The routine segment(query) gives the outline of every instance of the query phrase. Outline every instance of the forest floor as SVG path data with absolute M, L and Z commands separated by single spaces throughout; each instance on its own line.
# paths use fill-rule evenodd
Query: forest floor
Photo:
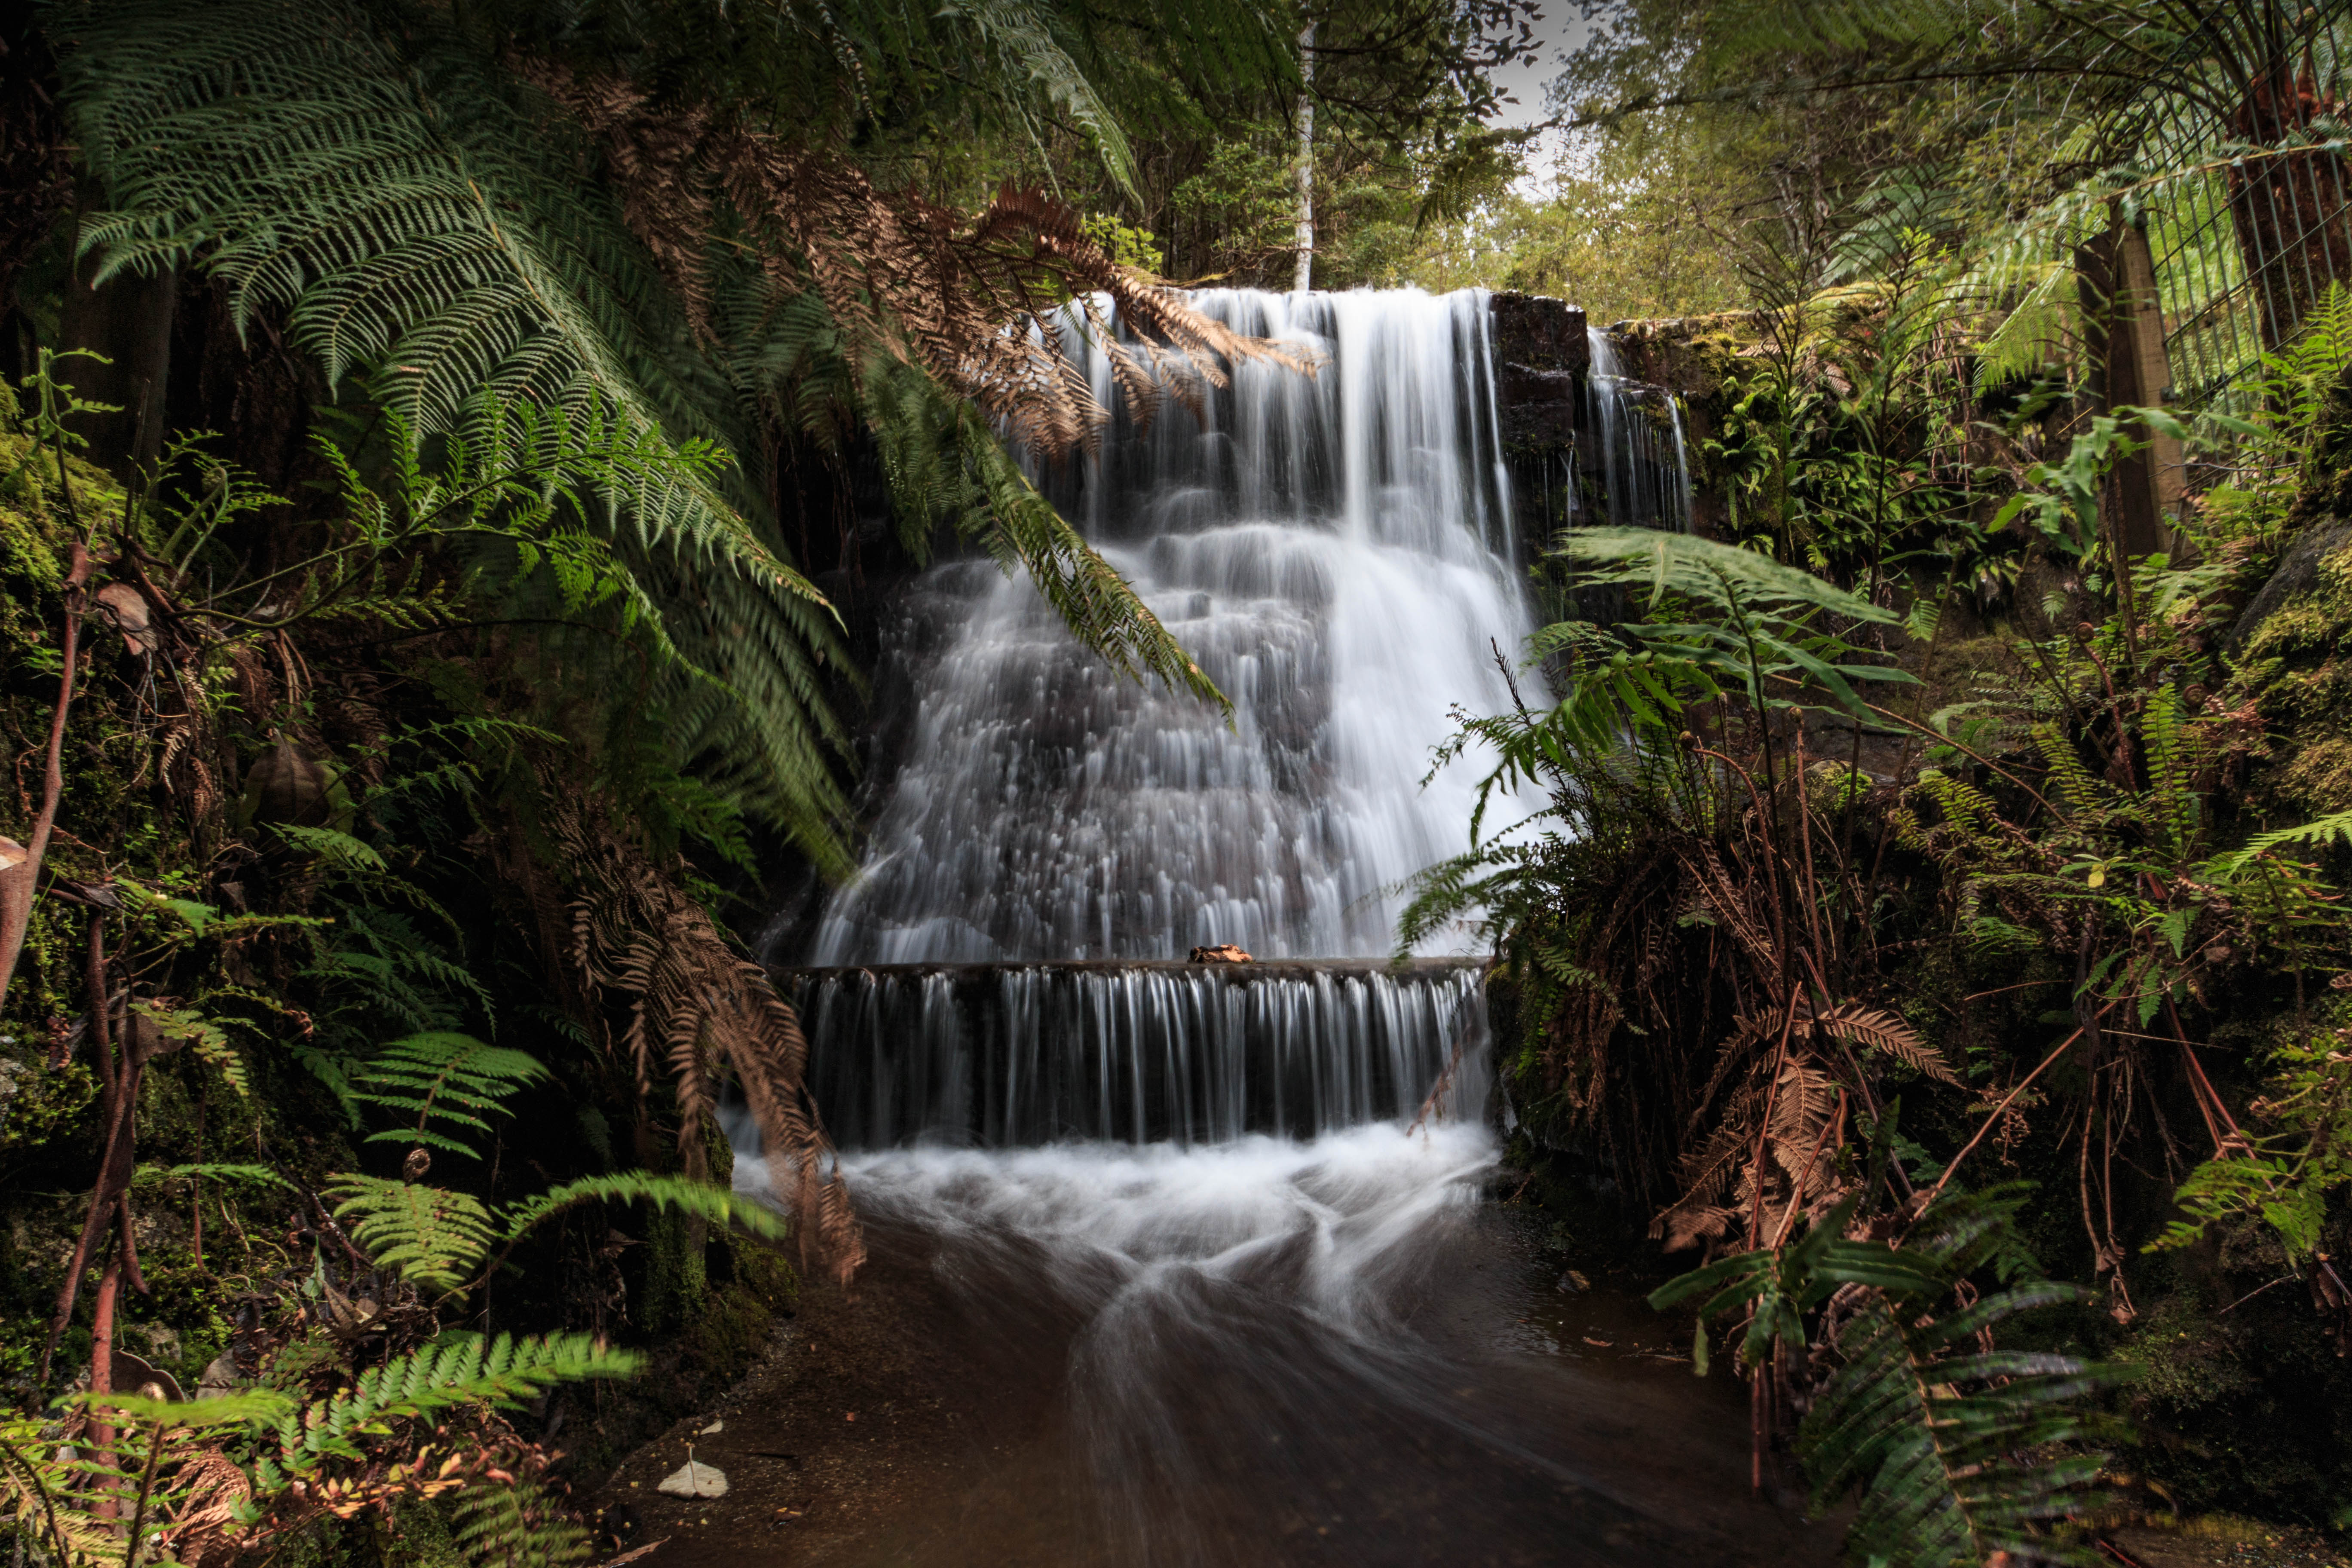
M 828 1281 L 805 1286 L 797 1317 L 780 1321 L 769 1350 L 749 1375 L 708 1412 L 682 1419 L 622 1462 L 600 1496 L 624 1543 L 666 1542 L 648 1560 L 661 1568 L 724 1563 L 741 1567 L 841 1561 L 877 1533 L 886 1533 L 944 1489 L 960 1489 L 976 1467 L 1030 1439 L 1039 1414 L 1007 1405 L 1002 1388 L 982 1392 L 959 1372 L 955 1348 L 938 1330 L 954 1318 L 929 1270 L 905 1258 L 882 1254 L 862 1271 L 850 1298 Z M 686 1464 L 690 1443 L 694 1459 L 718 1467 L 730 1485 L 722 1498 L 689 1500 L 657 1492 L 658 1482 Z
M 2352 1557 L 2316 1531 L 2232 1519 L 2192 1520 L 2178 1529 L 2148 1524 L 2120 1526 L 2103 1537 L 2121 1555 L 2113 1561 L 2138 1564 L 2140 1568 L 2352 1568 Z

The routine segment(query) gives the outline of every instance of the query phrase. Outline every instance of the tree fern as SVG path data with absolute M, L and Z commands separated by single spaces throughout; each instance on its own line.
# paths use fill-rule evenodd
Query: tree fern
M 479 395 L 612 420 L 642 443 L 700 439 L 746 446 L 729 412 L 668 351 L 677 330 L 665 281 L 609 201 L 579 179 L 575 153 L 531 106 L 529 91 L 440 27 L 403 27 L 366 5 L 247 0 L 200 10 L 127 0 L 61 13 L 66 71 L 84 153 L 115 203 L 84 227 L 105 271 L 201 263 L 224 280 L 239 325 L 268 308 L 287 310 L 297 342 L 319 355 L 332 382 L 360 374 L 419 440 L 457 428 Z M 809 587 L 765 546 L 742 513 L 688 464 L 662 486 L 634 488 L 614 521 L 619 541 L 642 555 L 688 659 L 717 683 L 711 694 L 673 699 L 688 750 L 719 748 L 733 780 L 759 782 L 758 805 L 824 850 L 840 802 L 829 769 L 811 763 L 828 721 L 814 718 L 814 660 L 833 657 L 838 645 Z
M 986 44 L 1029 78 L 1049 100 L 1062 107 L 1088 135 L 1119 188 L 1132 196 L 1137 195 L 1134 160 L 1122 129 L 1096 89 L 1053 32 L 1048 8 L 1028 0 L 946 0 L 939 14 L 966 20 Z
M 361 1102 L 415 1115 L 413 1126 L 370 1134 L 369 1142 L 408 1142 L 478 1158 L 478 1151 L 435 1124 L 460 1133 L 490 1131 L 489 1114 L 507 1114 L 499 1101 L 518 1089 L 549 1079 L 546 1068 L 525 1052 L 490 1046 L 464 1034 L 435 1030 L 387 1043 L 358 1075 L 353 1098 Z

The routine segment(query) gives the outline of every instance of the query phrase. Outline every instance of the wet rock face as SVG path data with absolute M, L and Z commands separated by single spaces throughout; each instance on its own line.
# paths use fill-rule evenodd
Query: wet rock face
M 1540 458 L 1572 446 L 1579 423 L 1580 391 L 1591 359 L 1584 310 L 1557 299 L 1517 293 L 1496 293 L 1490 298 L 1490 311 L 1503 446 L 1515 458 Z
M 1581 374 L 1588 362 L 1587 318 L 1584 310 L 1558 299 L 1512 292 L 1496 292 L 1489 300 L 1496 356 L 1504 364 Z
M 1559 299 L 1499 291 L 1489 297 L 1489 317 L 1500 443 L 1512 476 L 1514 527 L 1523 565 L 1531 563 L 1567 518 L 1579 432 L 1590 418 L 1584 388 L 1591 359 L 1585 311 Z

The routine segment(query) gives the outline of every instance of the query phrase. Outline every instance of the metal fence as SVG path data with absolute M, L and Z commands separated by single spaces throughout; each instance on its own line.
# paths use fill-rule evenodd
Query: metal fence
M 2259 397 L 2263 357 L 2286 345 L 2335 282 L 2352 284 L 2352 176 L 2340 148 L 2352 111 L 2346 106 L 2337 37 L 2324 33 L 2310 48 L 2271 63 L 2227 120 L 2174 95 L 2145 102 L 2134 129 L 2144 163 L 2155 171 L 2144 219 L 2154 264 L 2174 402 L 2189 408 L 2242 408 Z

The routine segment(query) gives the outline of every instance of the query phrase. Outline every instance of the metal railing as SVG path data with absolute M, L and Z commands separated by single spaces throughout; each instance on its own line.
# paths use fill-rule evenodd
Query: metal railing
M 2189 409 L 2240 408 L 2258 397 L 2263 358 L 2288 343 L 2334 281 L 2352 284 L 2352 173 L 2340 148 L 2347 121 L 2337 37 L 2324 32 L 2309 48 L 2272 62 L 2227 121 L 2174 95 L 2143 103 L 2132 132 L 2157 176 L 2144 219 L 2154 264 L 2174 402 Z

